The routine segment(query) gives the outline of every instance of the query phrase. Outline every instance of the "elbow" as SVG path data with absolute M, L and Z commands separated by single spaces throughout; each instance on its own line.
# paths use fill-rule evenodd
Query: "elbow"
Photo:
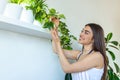
M 64 73 L 71 73 L 67 70 L 63 69 Z
M 72 72 L 68 70 L 64 70 L 63 69 L 64 73 L 70 73 Z
M 69 67 L 68 65 L 68 67 L 64 67 L 63 70 L 65 73 L 71 73 L 71 71 Z

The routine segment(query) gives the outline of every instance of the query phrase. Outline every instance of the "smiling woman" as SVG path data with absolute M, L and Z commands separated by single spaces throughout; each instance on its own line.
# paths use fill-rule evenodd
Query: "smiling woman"
M 105 51 L 106 47 L 105 49 L 104 36 L 104 32 L 101 26 L 97 24 L 93 23 L 92 23 L 85 25 L 85 26 L 81 32 L 80 35 L 79 43 L 83 45 L 82 51 L 76 50 L 68 50 L 62 49 L 60 42 L 60 40 L 58 36 L 57 28 L 55 26 L 55 28 L 51 30 L 52 39 L 53 47 L 54 52 L 55 52 L 59 55 L 59 59 L 64 72 L 67 73 L 71 73 L 72 75 L 72 80 L 102 80 L 100 79 L 105 80 L 106 76 L 107 64 L 107 60 Z M 71 64 L 69 63 L 67 59 L 73 59 L 77 61 Z M 56 19 L 56 20 L 52 21 L 57 25 L 59 25 L 58 21 L 60 21 Z

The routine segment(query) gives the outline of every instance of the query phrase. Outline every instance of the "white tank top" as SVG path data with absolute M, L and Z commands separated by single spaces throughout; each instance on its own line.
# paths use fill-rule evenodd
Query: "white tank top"
M 102 76 L 104 72 L 104 68 L 99 69 L 95 68 L 91 68 L 91 69 L 81 72 L 72 73 L 72 80 L 101 80 Z M 80 53 L 78 56 L 78 60 L 81 55 Z M 91 50 L 89 53 L 91 53 L 93 51 Z
M 103 76 L 104 68 L 100 69 L 94 68 L 92 68 L 88 70 L 82 72 L 72 73 L 72 80 L 101 80 L 102 74 Z

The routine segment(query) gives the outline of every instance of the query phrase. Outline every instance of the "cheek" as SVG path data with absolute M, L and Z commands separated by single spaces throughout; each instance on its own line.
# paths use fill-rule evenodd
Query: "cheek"
M 85 42 L 88 43 L 92 43 L 93 41 L 94 40 L 90 37 L 86 37 Z

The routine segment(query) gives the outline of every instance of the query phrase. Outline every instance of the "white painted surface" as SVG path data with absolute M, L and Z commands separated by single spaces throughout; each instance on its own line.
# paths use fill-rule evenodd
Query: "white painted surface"
M 8 3 L 5 8 L 3 15 L 9 18 L 14 19 L 20 20 L 18 19 L 20 18 L 23 7 L 18 4 L 10 3 Z
M 3 14 L 5 7 L 7 3 L 7 0 L 0 0 L 0 14 Z
M 51 46 L 51 41 L 49 39 L 45 39 L 32 36 L 24 35 L 7 31 L 0 30 L 0 80 L 64 80 L 64 74 L 61 69 L 58 59 L 57 55 L 53 53 Z
M 22 22 L 18 20 L 8 18 L 1 15 L 0 16 L 0 29 L 11 31 L 25 34 L 30 35 L 36 36 L 39 37 L 51 39 L 51 37 L 50 32 L 46 31 L 40 28 L 42 27 L 38 26 L 28 23 Z
M 23 9 L 20 17 L 20 21 L 22 21 L 28 23 L 33 23 L 34 19 L 34 17 L 32 11 L 33 10 L 29 10 Z
M 26 9 L 27 4 L 22 4 L 20 5 L 24 8 L 23 9 L 21 13 L 20 20 L 21 21 L 28 23 L 33 23 L 34 19 L 33 13 L 32 10 L 28 9 Z

